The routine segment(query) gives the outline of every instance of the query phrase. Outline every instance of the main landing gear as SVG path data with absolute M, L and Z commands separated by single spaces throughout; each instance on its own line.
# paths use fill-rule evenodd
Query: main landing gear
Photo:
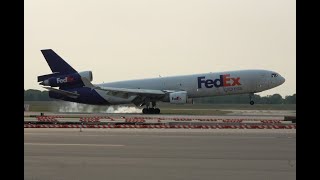
M 250 93 L 249 96 L 250 101 L 250 105 L 254 105 L 254 103 L 253 99 L 254 93 Z
M 159 114 L 160 113 L 160 109 L 158 108 L 143 108 L 142 112 L 144 113 L 142 114 Z
M 153 107 L 149 108 L 149 103 L 146 103 L 146 108 L 143 108 L 142 113 L 145 114 L 160 114 L 160 109 L 159 108 L 155 108 L 156 104 L 156 102 L 154 101 L 152 102 L 152 106 Z

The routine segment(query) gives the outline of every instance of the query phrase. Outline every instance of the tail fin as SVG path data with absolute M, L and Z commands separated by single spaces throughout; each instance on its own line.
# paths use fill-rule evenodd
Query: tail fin
M 78 72 L 74 69 L 58 55 L 51 49 L 43 49 L 45 50 L 41 50 L 41 51 L 49 66 L 53 73 L 66 74 L 76 73 Z

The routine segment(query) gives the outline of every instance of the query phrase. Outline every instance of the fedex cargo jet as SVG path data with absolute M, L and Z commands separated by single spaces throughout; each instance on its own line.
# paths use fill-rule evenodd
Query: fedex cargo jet
M 99 84 L 92 84 L 93 77 L 91 71 L 78 72 L 73 68 L 51 49 L 40 50 L 52 71 L 52 74 L 38 76 L 38 82 L 49 90 L 49 96 L 52 98 L 73 102 L 96 105 L 105 105 L 134 104 L 137 106 L 145 106 L 142 111 L 145 114 L 160 114 L 160 109 L 156 107 L 156 102 L 168 102 L 174 104 L 179 104 L 192 103 L 192 98 L 218 96 L 238 94 L 249 94 L 250 104 L 254 105 L 253 97 L 254 93 L 261 92 L 278 86 L 284 83 L 285 79 L 277 72 L 266 70 L 242 70 L 199 74 L 164 77 L 122 81 Z

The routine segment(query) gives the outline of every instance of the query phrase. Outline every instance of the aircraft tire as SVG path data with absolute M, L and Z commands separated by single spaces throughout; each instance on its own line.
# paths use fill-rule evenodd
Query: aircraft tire
M 254 101 L 250 101 L 250 105 L 254 105 Z
M 149 112 L 147 108 L 143 108 L 142 113 L 145 114 L 149 114 Z
M 160 109 L 158 108 L 143 108 L 142 113 L 145 114 L 160 114 Z
M 155 114 L 155 109 L 153 108 L 149 108 L 148 110 L 148 114 Z

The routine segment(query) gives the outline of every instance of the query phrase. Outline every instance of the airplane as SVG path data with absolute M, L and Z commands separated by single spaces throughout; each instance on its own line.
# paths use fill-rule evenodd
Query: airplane
M 242 70 L 186 75 L 130 80 L 106 83 L 96 84 L 91 83 L 93 79 L 92 71 L 86 71 L 78 72 L 51 49 L 43 49 L 41 51 L 51 70 L 52 74 L 38 76 L 38 80 L 39 84 L 49 91 L 50 98 L 79 103 L 95 105 L 108 105 L 131 104 L 141 107 L 145 106 L 142 111 L 143 114 L 159 114 L 160 110 L 156 105 L 157 102 L 166 102 L 174 104 L 182 104 L 193 103 L 193 98 L 219 96 L 238 94 L 249 94 L 250 105 L 254 104 L 253 98 L 254 94 L 260 92 L 274 88 L 284 83 L 285 79 L 278 73 L 273 71 L 253 69 L 251 70 Z

